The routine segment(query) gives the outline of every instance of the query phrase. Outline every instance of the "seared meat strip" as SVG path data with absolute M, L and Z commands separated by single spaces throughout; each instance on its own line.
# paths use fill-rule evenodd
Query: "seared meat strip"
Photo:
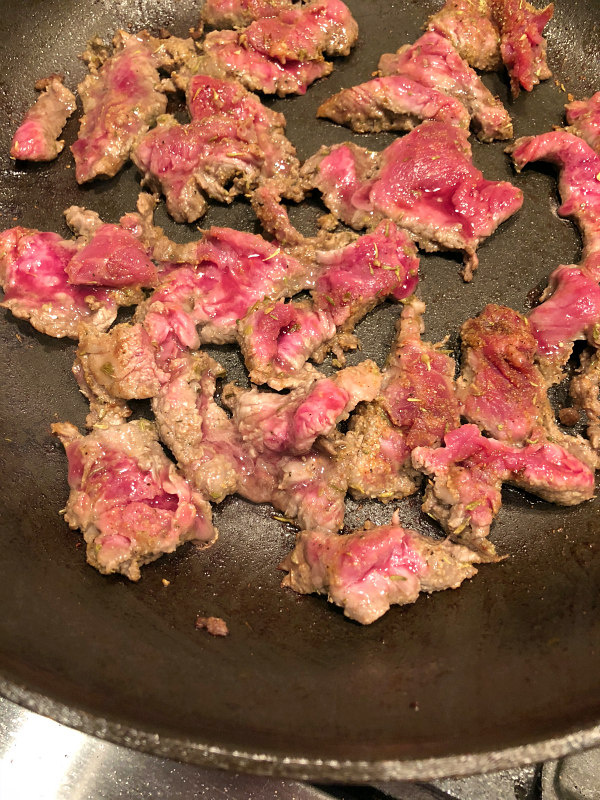
M 483 431 L 498 440 L 514 444 L 551 442 L 558 444 L 594 469 L 597 458 L 591 451 L 587 442 L 580 437 L 565 435 L 558 427 L 548 398 L 546 381 L 536 361 L 537 342 L 526 319 L 508 307 L 489 304 L 477 318 L 469 319 L 461 328 L 462 346 L 462 373 L 457 382 L 457 393 L 462 405 L 462 414 L 470 422 L 476 423 Z
M 560 266 L 551 277 L 549 286 L 543 296 L 544 302 L 530 313 L 530 323 L 538 344 L 538 352 L 548 378 L 554 380 L 561 376 L 561 368 L 568 359 L 574 339 L 585 337 L 600 319 L 600 291 L 597 284 L 600 279 L 600 183 L 596 177 L 600 172 L 600 156 L 582 139 L 564 130 L 557 130 L 534 137 L 522 137 L 510 148 L 517 170 L 535 160 L 548 161 L 559 166 L 559 191 L 563 202 L 557 211 L 560 215 L 573 217 L 581 232 L 584 244 L 581 265 Z
M 464 279 L 469 281 L 478 262 L 476 247 L 522 205 L 522 192 L 507 182 L 489 182 L 472 164 L 467 132 L 443 123 L 427 122 L 393 143 L 380 154 L 372 153 L 349 143 L 322 148 L 303 165 L 302 172 L 306 187 L 315 187 L 322 193 L 325 204 L 340 219 L 355 228 L 371 226 L 384 217 L 392 219 L 412 234 L 423 249 L 431 251 L 442 249 L 465 251 Z
M 32 326 L 43 333 L 57 338 L 68 337 L 77 339 L 79 323 L 85 322 L 100 331 L 106 330 L 116 318 L 119 304 L 127 304 L 127 298 L 120 293 L 95 286 L 76 286 L 69 283 L 66 270 L 77 249 L 75 242 L 63 240 L 58 234 L 17 227 L 0 232 L 0 284 L 4 291 L 4 300 L 0 305 L 8 309 L 18 318 L 28 320 Z
M 376 498 L 384 502 L 394 499 L 400 499 L 417 491 L 420 483 L 420 477 L 410 462 L 410 452 L 417 446 L 437 447 L 441 444 L 444 434 L 460 425 L 459 407 L 454 390 L 454 360 L 430 344 L 422 341 L 424 304 L 414 298 L 405 305 L 397 326 L 397 335 L 384 371 L 381 392 L 373 402 L 364 404 L 352 415 L 348 432 L 338 447 L 338 458 L 344 469 L 352 495 L 357 498 Z
M 304 530 L 298 535 L 295 548 L 281 565 L 288 573 L 281 584 L 305 595 L 314 592 L 327 595 L 329 601 L 343 607 L 345 615 L 363 624 L 370 624 L 379 618 L 394 604 L 402 605 L 415 602 L 420 592 L 431 592 L 458 586 L 477 572 L 473 564 L 480 560 L 478 555 L 463 547 L 447 541 L 438 541 L 401 527 L 396 513 L 390 525 L 378 527 L 370 526 L 347 535 L 334 535 L 314 530 Z
M 315 279 L 309 268 L 259 236 L 230 229 L 212 227 L 196 245 L 193 261 L 170 272 L 146 302 L 138 307 L 137 320 L 142 321 L 153 341 L 159 346 L 174 335 L 183 347 L 195 349 L 203 342 L 225 343 L 235 341 L 237 320 L 245 316 L 253 304 L 268 296 L 275 300 L 282 296 L 291 296 L 302 289 L 312 287 Z M 196 325 L 202 326 L 198 333 Z
M 22 123 L 17 130 L 13 138 L 9 155 L 14 159 L 34 161 L 51 161 L 63 150 L 64 141 L 57 140 L 65 125 L 67 120 L 75 110 L 76 102 L 74 94 L 64 86 L 62 77 L 55 75 L 36 83 L 36 89 L 43 90 L 34 105 L 28 110 Z
M 296 387 L 308 380 L 313 380 L 318 374 L 315 367 L 306 363 L 316 350 L 331 342 L 336 334 L 336 326 L 328 312 L 316 309 L 311 302 L 274 302 L 268 298 L 252 307 L 246 316 L 238 322 L 238 339 L 251 382 L 258 384 L 267 384 L 275 390 Z
M 483 84 L 478 76 L 458 54 L 450 42 L 443 36 L 433 31 L 428 31 L 411 45 L 404 45 L 394 54 L 384 54 L 379 61 L 379 70 L 382 75 L 401 75 L 414 80 L 428 88 L 437 90 L 458 100 L 465 105 L 472 119 L 472 123 L 480 140 L 512 139 L 513 131 L 510 117 L 500 101 L 494 97 Z
M 284 9 L 291 7 L 291 0 L 205 0 L 202 9 L 202 19 L 205 24 L 218 29 L 237 28 L 245 27 L 255 20 L 265 17 L 274 16 Z
M 280 10 L 277 15 L 264 16 L 250 24 L 240 35 L 240 42 L 245 48 L 254 50 L 275 59 L 280 63 L 314 61 L 322 59 L 324 54 L 331 57 L 348 55 L 355 43 L 358 36 L 358 26 L 347 6 L 340 0 L 310 0 L 310 2 L 294 4 Z
M 84 438 L 70 423 L 55 423 L 51 429 L 63 442 L 69 463 L 69 483 L 71 490 L 64 517 L 72 528 L 80 528 L 87 543 L 87 561 L 103 574 L 118 572 L 133 580 L 139 580 L 141 566 L 154 560 L 164 553 L 173 552 L 178 545 L 191 540 L 210 545 L 218 535 L 212 525 L 210 505 L 181 477 L 158 443 L 154 426 L 148 421 L 139 421 L 95 430 Z
M 223 401 L 232 411 L 234 421 L 244 441 L 257 453 L 269 452 L 292 455 L 301 455 L 309 452 L 317 438 L 332 433 L 337 423 L 345 419 L 359 402 L 371 400 L 378 394 L 381 382 L 381 376 L 375 362 L 366 360 L 354 367 L 348 367 L 338 372 L 331 378 L 321 377 L 311 383 L 305 384 L 285 395 L 259 391 L 255 388 L 245 391 L 230 383 L 223 389 Z
M 113 177 L 128 160 L 136 137 L 145 132 L 166 109 L 167 103 L 158 71 L 160 67 L 176 65 L 194 52 L 193 40 L 161 40 L 153 38 L 144 31 L 134 35 L 119 30 L 113 39 L 114 53 L 97 68 L 91 63 L 92 71 L 78 87 L 84 110 L 78 138 L 71 148 L 75 159 L 77 182 L 83 183 L 98 177 Z
M 485 540 L 492 522 L 501 505 L 501 487 L 504 482 L 511 483 L 536 495 L 547 501 L 567 506 L 578 504 L 594 496 L 594 472 L 587 465 L 560 446 L 546 442 L 520 447 L 483 437 L 476 425 L 464 425 L 445 435 L 443 448 L 416 448 L 412 454 L 413 466 L 431 476 L 425 495 L 423 510 L 440 522 L 451 538 L 469 545 L 493 558 L 496 554 L 492 544 Z
M 587 99 L 578 101 L 574 101 L 565 105 L 567 121 L 570 127 L 568 129 L 570 132 L 583 138 L 596 152 L 600 152 L 600 91 Z
M 465 128 L 469 127 L 470 117 L 464 105 L 456 99 L 436 90 L 425 86 L 412 79 L 402 75 L 392 75 L 373 79 L 364 83 L 341 91 L 326 100 L 317 110 L 317 116 L 330 119 L 360 133 L 393 130 L 411 130 L 423 120 L 433 120 L 450 124 Z
M 203 59 L 201 71 L 219 70 L 224 76 L 235 78 L 250 91 L 260 91 L 267 94 L 276 94 L 281 97 L 291 94 L 305 94 L 308 87 L 316 80 L 330 74 L 333 69 L 332 63 L 324 60 L 314 60 L 288 61 L 284 64 L 273 58 L 250 48 L 243 47 L 240 41 L 241 33 L 226 30 L 210 32 L 203 42 Z
M 548 79 L 552 74 L 546 62 L 546 41 L 541 34 L 553 15 L 554 6 L 552 2 L 542 10 L 537 9 L 525 0 L 490 0 L 494 19 L 500 31 L 502 59 L 509 73 L 513 98 L 517 97 L 522 88 L 529 92 L 542 80 Z
M 294 148 L 284 134 L 285 118 L 262 105 L 258 99 L 233 81 L 196 76 L 188 83 L 188 103 L 193 121 L 182 126 L 170 115 L 161 116 L 156 127 L 138 140 L 132 158 L 144 176 L 143 182 L 165 194 L 168 211 L 177 222 L 192 222 L 204 214 L 207 208 L 204 194 L 221 202 L 231 202 L 236 195 L 247 194 L 266 180 L 272 180 L 284 190 L 288 188 L 299 200 L 302 196 L 291 188 L 297 183 L 299 165 Z
M 442 9 L 430 17 L 426 28 L 446 37 L 464 60 L 472 67 L 482 70 L 496 71 L 501 66 L 500 39 L 498 30 L 492 18 L 492 12 L 489 0 L 447 0 Z
M 247 316 L 238 323 L 238 338 L 252 382 L 267 383 L 275 389 L 297 386 L 303 381 L 314 376 L 314 368 L 306 365 L 308 357 L 321 362 L 329 348 L 343 361 L 342 351 L 358 347 L 358 341 L 352 333 L 355 325 L 376 305 L 389 296 L 401 301 L 413 292 L 417 282 L 418 260 L 414 246 L 408 237 L 391 222 L 381 222 L 375 231 L 342 248 L 302 252 L 302 257 L 312 260 L 318 274 L 312 294 L 313 303 L 274 303 L 268 299 L 251 309 Z

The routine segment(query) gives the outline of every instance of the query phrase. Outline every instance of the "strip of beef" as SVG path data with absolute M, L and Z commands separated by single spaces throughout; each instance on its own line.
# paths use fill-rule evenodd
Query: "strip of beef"
M 242 319 L 256 302 L 268 296 L 275 300 L 282 296 L 291 296 L 302 289 L 312 287 L 315 279 L 309 268 L 259 236 L 230 229 L 213 227 L 196 243 L 194 258 L 190 264 L 171 270 L 145 304 L 138 307 L 137 320 L 142 321 L 153 342 L 159 347 L 173 336 L 186 348 L 197 349 L 201 342 L 225 343 L 235 341 L 237 320 Z M 196 326 L 202 326 L 198 333 Z
M 554 6 L 552 2 L 542 10 L 537 9 L 525 0 L 490 0 L 494 20 L 499 28 L 502 59 L 509 73 L 513 98 L 517 97 L 522 88 L 529 92 L 542 80 L 548 79 L 552 74 L 546 62 L 546 41 L 541 34 L 553 15 Z
M 133 160 L 143 174 L 143 182 L 165 194 L 168 211 L 177 222 L 192 222 L 204 214 L 207 207 L 204 194 L 218 201 L 230 203 L 236 195 L 249 193 L 266 180 L 271 180 L 295 194 L 292 188 L 297 181 L 299 165 L 294 148 L 284 134 L 285 118 L 262 105 L 259 100 L 234 82 L 212 79 L 205 85 L 200 75 L 189 82 L 188 99 L 193 121 L 182 126 L 170 115 L 161 116 L 156 127 L 138 140 L 132 155 Z M 212 103 L 206 102 L 207 89 L 212 93 Z
M 85 322 L 100 331 L 106 330 L 116 318 L 119 304 L 126 304 L 127 298 L 106 288 L 94 286 L 76 286 L 69 283 L 66 270 L 76 251 L 76 243 L 62 239 L 58 234 L 16 227 L 0 232 L 0 284 L 4 291 L 3 307 L 7 308 L 18 318 L 28 320 L 32 326 L 41 332 L 57 338 L 68 337 L 77 339 L 79 323 Z
M 170 362 L 170 376 L 152 402 L 161 437 L 174 454 L 181 469 L 193 486 L 214 502 L 219 502 L 229 494 L 236 492 L 253 502 L 270 502 L 292 521 L 296 519 L 299 525 L 334 531 L 343 526 L 346 484 L 334 459 L 326 452 L 312 449 L 301 457 L 271 452 L 257 453 L 245 443 L 234 422 L 214 400 L 217 378 L 224 374 L 223 368 L 205 354 L 196 353 Z
M 67 266 L 66 271 L 70 283 L 120 288 L 132 286 L 141 287 L 154 287 L 158 280 L 158 273 L 143 244 L 128 230 L 114 224 L 102 224 L 96 229 L 88 243 L 77 251 Z
M 291 4 L 291 0 L 205 0 L 202 9 L 202 19 L 205 24 L 218 29 L 237 28 L 245 27 L 255 20 L 276 15 L 282 10 L 289 8 Z
M 570 132 L 583 138 L 596 152 L 600 152 L 600 91 L 589 98 L 578 101 L 574 101 L 565 105 L 567 121 L 570 127 L 568 129 Z
M 94 431 L 84 438 L 70 423 L 57 423 L 52 426 L 53 431 L 63 442 L 69 463 L 69 485 L 71 490 L 64 517 L 71 527 L 81 529 L 87 544 L 87 561 L 103 574 L 120 573 L 133 580 L 139 580 L 141 566 L 154 560 L 164 553 L 173 552 L 180 543 L 193 540 L 206 545 L 214 541 L 218 533 L 212 526 L 210 505 L 181 477 L 158 443 L 154 426 L 146 421 L 138 421 Z
M 83 183 L 98 177 L 113 177 L 128 160 L 136 137 L 144 133 L 166 109 L 167 101 L 158 71 L 162 67 L 173 67 L 194 52 L 193 40 L 158 40 L 143 31 L 134 36 L 118 30 L 113 41 L 114 53 L 97 68 L 91 63 L 92 71 L 78 87 L 84 110 L 78 138 L 71 148 L 75 159 L 77 182 Z
M 414 298 L 405 305 L 397 325 L 397 335 L 384 371 L 381 392 L 374 402 L 362 404 L 352 416 L 348 432 L 339 447 L 338 457 L 344 468 L 352 495 L 358 499 L 376 498 L 384 502 L 394 499 L 400 499 L 417 491 L 421 478 L 410 462 L 411 450 L 418 446 L 436 447 L 441 444 L 444 434 L 460 425 L 460 412 L 454 389 L 455 361 L 436 347 L 420 340 L 423 329 L 422 315 L 426 306 Z
M 476 425 L 468 424 L 446 434 L 443 448 L 416 448 L 412 454 L 413 466 L 431 476 L 425 495 L 423 510 L 441 523 L 452 539 L 465 543 L 493 560 L 496 549 L 486 540 L 491 524 L 501 505 L 501 487 L 504 482 L 511 483 L 548 501 L 567 506 L 578 504 L 594 497 L 594 472 L 587 465 L 558 445 L 546 442 L 521 447 L 484 437 Z
M 347 6 L 340 0 L 311 0 L 311 2 L 294 4 L 282 9 L 276 16 L 264 16 L 250 24 L 240 35 L 240 42 L 245 48 L 254 50 L 275 59 L 282 64 L 321 60 L 324 54 L 331 57 L 347 56 L 356 42 L 358 35 L 358 26 Z
M 260 91 L 267 94 L 276 94 L 281 97 L 291 94 L 305 94 L 308 87 L 316 80 L 330 74 L 333 69 L 332 63 L 324 60 L 313 60 L 287 61 L 284 65 L 274 58 L 247 47 L 243 47 L 240 41 L 241 34 L 234 31 L 215 31 L 206 35 L 203 45 L 203 64 L 199 71 L 209 71 L 220 70 L 223 76 L 235 78 L 251 91 Z
M 333 340 L 336 334 L 336 327 L 329 312 L 315 309 L 312 303 L 305 301 L 295 302 L 273 301 L 266 299 L 251 308 L 247 315 L 238 322 L 238 339 L 250 379 L 255 384 L 266 384 L 277 390 L 296 387 L 308 380 L 312 380 L 319 374 L 307 361 L 317 350 Z
M 448 39 L 433 31 L 428 31 L 411 45 L 404 45 L 394 54 L 384 54 L 379 61 L 379 70 L 382 75 L 401 75 L 414 80 L 426 87 L 437 90 L 457 99 L 466 106 L 472 119 L 472 123 L 480 140 L 512 139 L 513 131 L 510 117 L 501 102 L 492 95 L 477 75 L 458 54 Z
M 468 421 L 476 424 L 485 432 L 498 440 L 514 444 L 553 442 L 560 445 L 592 467 L 596 466 L 596 457 L 583 438 L 564 434 L 558 427 L 547 394 L 547 384 L 536 360 L 537 343 L 527 319 L 508 307 L 489 304 L 477 318 L 469 319 L 461 328 L 462 346 L 462 371 L 457 383 L 457 393 L 462 405 L 462 414 Z
M 306 237 L 298 231 L 290 221 L 287 209 L 282 202 L 282 193 L 281 189 L 268 180 L 260 186 L 252 193 L 251 200 L 252 207 L 264 231 L 286 247 L 295 247 L 306 242 Z
M 575 339 L 585 337 L 600 319 L 598 315 L 600 296 L 597 284 L 600 279 L 600 183 L 597 177 L 600 172 L 600 156 L 582 139 L 564 130 L 557 130 L 534 137 L 522 137 L 511 148 L 513 160 L 519 170 L 532 161 L 548 161 L 560 167 L 559 187 L 562 203 L 558 210 L 559 215 L 573 217 L 581 232 L 584 244 L 581 265 L 560 266 L 551 276 L 550 283 L 542 298 L 544 302 L 532 311 L 530 318 L 532 330 L 538 342 L 538 351 L 550 380 L 555 380 L 561 376 L 561 368 L 568 358 Z
M 415 602 L 420 592 L 431 592 L 459 586 L 465 580 L 478 572 L 473 565 L 480 558 L 466 548 L 447 541 L 438 541 L 401 527 L 396 513 L 390 525 L 378 527 L 369 526 L 347 535 L 338 536 L 315 530 L 304 530 L 298 535 L 294 549 L 281 565 L 288 573 L 281 584 L 301 594 L 319 593 L 327 595 L 329 601 L 342 607 L 346 616 L 363 624 L 370 624 L 387 612 L 392 604 L 402 605 Z
M 345 419 L 359 402 L 371 400 L 378 394 L 381 382 L 381 376 L 375 362 L 366 360 L 355 367 L 348 367 L 338 372 L 331 378 L 321 377 L 284 395 L 252 389 L 245 391 L 230 383 L 223 390 L 223 401 L 232 411 L 234 421 L 244 441 L 257 453 L 270 452 L 291 455 L 301 455 L 309 452 L 317 438 L 332 433 L 337 423 Z
M 586 349 L 581 353 L 580 368 L 571 380 L 569 391 L 576 407 L 584 410 L 588 423 L 586 432 L 592 446 L 596 452 L 600 454 L 600 353 L 596 350 Z
M 324 102 L 317 110 L 317 116 L 330 119 L 359 133 L 393 130 L 411 130 L 423 120 L 435 120 L 468 129 L 470 118 L 469 113 L 460 101 L 441 92 L 423 85 L 412 79 L 402 75 L 391 75 L 373 79 L 362 84 L 340 91 Z
M 417 284 L 418 260 L 414 246 L 409 238 L 390 221 L 380 223 L 375 231 L 344 247 L 329 250 L 303 251 L 303 258 L 311 260 L 318 275 L 312 293 L 312 302 L 274 303 L 268 299 L 251 309 L 247 316 L 238 323 L 238 339 L 253 383 L 266 383 L 274 389 L 290 388 L 315 375 L 314 368 L 306 364 L 308 358 L 321 362 L 329 348 L 334 351 L 339 361 L 343 363 L 343 350 L 356 348 L 359 344 L 353 333 L 354 326 L 376 305 L 388 297 L 401 300 L 412 294 Z
M 471 149 L 466 131 L 443 123 L 428 122 L 392 143 L 380 154 L 371 153 L 348 143 L 323 148 L 303 165 L 302 173 L 306 186 L 319 189 L 328 208 L 344 222 L 356 228 L 371 226 L 383 218 L 390 218 L 410 232 L 423 249 L 431 251 L 442 249 L 465 251 L 464 279 L 469 281 L 478 263 L 476 247 L 522 205 L 522 192 L 507 182 L 488 182 L 471 161 Z
M 482 70 L 496 71 L 501 65 L 500 36 L 492 18 L 492 12 L 489 0 L 447 0 L 442 9 L 430 17 L 426 28 L 446 37 L 461 56 L 471 67 Z
M 56 74 L 35 84 L 37 89 L 43 90 L 34 105 L 28 110 L 22 123 L 17 130 L 12 140 L 10 156 L 18 160 L 39 161 L 49 161 L 57 157 L 64 147 L 64 141 L 58 139 L 68 119 L 76 109 L 76 100 L 72 92 L 64 86 L 62 78 Z

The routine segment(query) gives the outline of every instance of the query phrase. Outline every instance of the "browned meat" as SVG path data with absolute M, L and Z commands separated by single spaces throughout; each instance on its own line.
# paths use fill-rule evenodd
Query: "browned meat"
M 76 108 L 76 100 L 72 92 L 63 85 L 62 76 L 53 75 L 35 87 L 44 89 L 35 103 L 26 114 L 22 124 L 18 128 L 13 138 L 9 155 L 18 160 L 41 161 L 49 161 L 55 158 L 63 149 L 65 141 L 57 140 L 67 121 Z
M 87 561 L 104 574 L 118 572 L 133 580 L 139 580 L 141 566 L 154 560 L 164 553 L 173 552 L 180 543 L 193 540 L 205 545 L 213 542 L 217 534 L 212 525 L 210 505 L 181 477 L 158 443 L 154 426 L 145 420 L 95 430 L 84 438 L 70 423 L 57 423 L 52 426 L 53 431 L 63 442 L 69 463 L 69 483 L 71 490 L 64 517 L 72 528 L 80 528 L 87 543 Z
M 355 498 L 376 498 L 384 502 L 402 498 L 417 491 L 421 478 L 410 462 L 411 451 L 418 446 L 436 447 L 441 444 L 444 434 L 460 425 L 459 407 L 454 390 L 454 360 L 431 344 L 421 341 L 423 304 L 414 298 L 404 308 L 397 327 L 397 336 L 384 371 L 381 392 L 375 401 L 361 405 L 352 417 L 348 432 L 339 446 L 339 459 L 348 478 L 349 489 Z
M 372 153 L 349 143 L 322 148 L 304 164 L 301 171 L 306 188 L 317 188 L 330 211 L 347 224 L 357 229 L 373 225 L 383 218 L 389 218 L 410 232 L 422 248 L 431 251 L 442 249 L 463 251 L 465 260 L 464 278 L 469 281 L 478 263 L 476 247 L 522 205 L 522 192 L 507 182 L 490 182 L 473 166 L 467 132 L 451 125 L 428 121 L 395 141 L 380 153 Z
M 280 11 L 291 7 L 291 0 L 205 0 L 202 9 L 202 20 L 209 26 L 220 29 L 245 27 L 255 20 L 265 17 L 277 15 Z
M 492 18 L 492 12 L 489 0 L 447 0 L 442 9 L 430 17 L 426 28 L 447 37 L 461 57 L 472 67 L 482 70 L 496 71 L 501 66 L 500 39 L 498 30 Z
M 467 107 L 478 137 L 484 141 L 512 138 L 513 132 L 510 117 L 500 101 L 494 97 L 484 85 L 478 76 L 458 54 L 448 39 L 433 31 L 428 31 L 413 44 L 403 46 L 394 54 L 384 54 L 379 61 L 379 70 L 382 75 L 401 75 L 414 80 L 426 87 L 437 90 L 457 99 Z
M 288 573 L 281 584 L 303 594 L 315 593 L 326 594 L 329 601 L 342 607 L 345 615 L 363 624 L 370 624 L 386 613 L 392 604 L 402 605 L 415 602 L 420 592 L 431 592 L 456 587 L 478 572 L 473 565 L 480 557 L 466 548 L 447 541 L 437 541 L 401 527 L 396 514 L 390 526 L 368 527 L 343 536 L 312 530 L 304 530 L 298 536 L 295 548 L 281 565 Z
M 457 100 L 437 90 L 426 87 L 411 79 L 401 75 L 392 75 L 373 79 L 367 82 L 341 91 L 324 102 L 317 110 L 317 116 L 330 119 L 360 133 L 393 130 L 411 130 L 423 120 L 435 120 L 468 129 L 470 118 L 464 105 Z
M 286 118 L 262 105 L 258 99 L 234 81 L 217 79 L 202 75 L 193 77 L 188 83 L 188 105 L 193 118 L 189 124 L 181 125 L 171 115 L 163 115 L 155 128 L 138 139 L 131 158 L 143 174 L 143 183 L 165 194 L 168 212 L 179 222 L 193 222 L 205 213 L 207 206 L 204 195 L 221 202 L 230 203 L 236 195 L 249 193 L 268 180 L 300 199 L 292 187 L 297 185 L 299 165 L 294 148 L 284 134 Z
M 594 95 L 587 99 L 571 102 L 565 106 L 567 120 L 570 132 L 583 138 L 595 151 L 600 153 L 600 92 L 596 92 Z
M 600 455 L 600 355 L 598 351 L 584 350 L 581 355 L 580 370 L 573 377 L 570 384 L 570 394 L 577 408 L 583 409 L 588 419 L 587 435 L 594 450 Z
M 509 482 L 548 501 L 562 505 L 574 505 L 594 497 L 594 474 L 592 469 L 560 446 L 546 442 L 531 444 L 521 447 L 483 437 L 476 425 L 464 425 L 445 436 L 443 448 L 416 448 L 412 454 L 413 466 L 431 476 L 425 495 L 423 510 L 440 522 L 452 539 L 462 542 L 481 552 L 483 557 L 493 560 L 496 556 L 495 548 L 486 538 L 493 520 L 501 505 L 501 487 L 503 482 Z
M 222 618 L 213 616 L 207 617 L 197 616 L 195 623 L 196 629 L 203 629 L 213 636 L 221 636 L 221 637 L 229 635 L 229 630 L 227 624 Z
M 546 62 L 546 41 L 541 34 L 553 15 L 554 6 L 552 2 L 542 10 L 537 9 L 525 0 L 490 0 L 494 20 L 498 26 L 501 40 L 501 55 L 510 77 L 512 96 L 517 97 L 522 88 L 529 92 L 542 80 L 548 79 L 552 74 Z
M 230 383 L 223 389 L 223 402 L 233 411 L 233 419 L 244 441 L 256 453 L 269 452 L 290 455 L 301 455 L 309 452 L 317 438 L 332 433 L 338 423 L 346 418 L 359 402 L 371 400 L 378 394 L 381 382 L 381 376 L 375 362 L 367 360 L 355 367 L 347 367 L 330 378 L 321 377 L 284 395 L 271 392 L 263 392 L 253 389 L 245 391 Z
M 117 173 L 129 158 L 135 139 L 146 131 L 166 109 L 167 101 L 158 71 L 159 68 L 173 68 L 193 54 L 195 47 L 192 40 L 156 39 L 144 31 L 134 35 L 119 30 L 113 40 L 114 54 L 103 60 L 105 53 L 90 62 L 91 72 L 78 87 L 84 110 L 78 138 L 71 148 L 75 159 L 77 182 L 83 183 L 98 177 L 111 177 Z

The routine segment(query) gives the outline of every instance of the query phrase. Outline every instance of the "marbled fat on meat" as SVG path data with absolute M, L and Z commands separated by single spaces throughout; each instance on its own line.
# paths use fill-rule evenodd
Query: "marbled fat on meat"
M 44 88 L 34 105 L 28 110 L 22 123 L 17 130 L 12 140 L 10 152 L 10 156 L 15 159 L 33 161 L 49 161 L 55 158 L 63 149 L 65 141 L 57 140 L 68 119 L 75 112 L 76 102 L 74 94 L 63 85 L 62 77 L 54 75 L 42 81 Z
M 62 441 L 68 458 L 70 494 L 64 517 L 71 527 L 81 529 L 87 544 L 87 558 L 89 563 L 104 574 L 120 573 L 133 580 L 139 580 L 141 566 L 154 560 L 164 553 L 172 552 L 183 542 L 193 540 L 206 545 L 214 541 L 217 534 L 212 525 L 210 505 L 179 474 L 158 443 L 154 426 L 145 420 L 95 430 L 84 438 L 70 423 L 57 423 L 52 426 L 53 431 Z
M 367 528 L 342 536 L 314 530 L 304 530 L 298 535 L 295 548 L 281 565 L 288 573 L 281 584 L 303 594 L 315 593 L 326 594 L 329 601 L 342 607 L 345 615 L 363 624 L 370 624 L 386 613 L 392 604 L 402 605 L 415 602 L 420 592 L 430 592 L 457 587 L 465 580 L 478 572 L 473 565 L 480 557 L 466 548 L 447 541 L 436 541 L 400 526 L 396 515 L 391 525 Z

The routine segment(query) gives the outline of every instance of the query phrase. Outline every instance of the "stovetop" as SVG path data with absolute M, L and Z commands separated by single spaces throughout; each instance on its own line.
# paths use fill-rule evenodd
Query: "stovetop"
M 428 783 L 397 782 L 365 786 L 331 785 L 325 786 L 203 769 L 131 750 L 76 731 L 0 698 L 0 800 L 239 800 L 405 800 L 579 800 L 598 800 L 600 796 L 600 748 L 552 762 L 467 778 L 438 780 Z

